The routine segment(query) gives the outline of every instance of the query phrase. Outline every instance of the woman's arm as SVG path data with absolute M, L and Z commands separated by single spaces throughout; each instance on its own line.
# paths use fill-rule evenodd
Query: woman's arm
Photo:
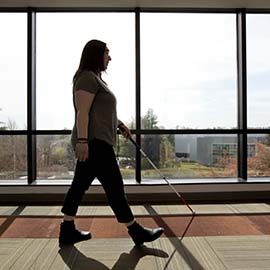
M 131 138 L 132 135 L 129 129 L 122 121 L 118 119 L 118 127 L 120 131 L 121 134 L 127 139 Z
M 118 119 L 118 127 L 124 123 L 122 121 Z
M 94 98 L 95 96 L 96 95 L 82 90 L 77 90 L 75 93 L 75 104 L 77 111 L 77 120 L 76 118 L 77 126 L 77 138 L 88 140 L 88 132 L 89 116 L 89 112 L 93 103 Z M 88 145 L 87 141 L 84 141 L 84 143 L 79 143 L 79 141 L 76 145 L 75 154 L 76 158 L 80 161 L 85 161 L 88 157 Z

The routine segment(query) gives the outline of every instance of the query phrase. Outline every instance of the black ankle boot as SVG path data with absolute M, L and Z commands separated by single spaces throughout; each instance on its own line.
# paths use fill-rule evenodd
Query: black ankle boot
M 90 239 L 91 239 L 91 234 L 90 232 L 80 231 L 75 228 L 75 225 L 73 221 L 64 221 L 60 226 L 59 242 L 59 246 L 68 245 L 72 245 L 78 242 L 84 241 Z
M 145 242 L 150 242 L 155 240 L 161 236 L 164 231 L 164 228 L 158 228 L 152 229 L 144 227 L 139 224 L 135 222 L 130 226 L 128 228 L 128 232 L 129 234 L 133 240 L 136 246 L 140 246 Z

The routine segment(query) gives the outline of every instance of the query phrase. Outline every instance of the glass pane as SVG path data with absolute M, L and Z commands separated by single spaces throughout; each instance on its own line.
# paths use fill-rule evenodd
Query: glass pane
M 2 135 L 0 138 L 0 180 L 27 180 L 27 140 L 26 136 L 8 135 Z
M 135 174 L 136 162 L 135 157 L 136 149 L 132 143 L 128 140 L 126 140 L 123 136 L 119 135 L 116 147 L 115 148 L 115 152 L 118 159 L 119 166 L 124 180 L 134 180 L 133 183 L 135 183 Z
M 61 179 L 72 179 L 73 175 L 74 175 L 75 159 L 74 153 L 70 141 L 70 135 L 41 135 L 37 137 L 37 179 L 43 179 L 41 180 L 50 179 L 54 180 Z
M 270 134 L 253 134 L 248 136 L 248 176 L 251 177 L 259 177 L 257 176 L 265 177 L 265 176 L 269 177 L 270 175 Z
M 237 135 L 145 135 L 142 139 L 142 148 L 148 156 L 168 179 L 195 178 L 214 178 L 237 177 Z M 155 171 L 146 159 L 142 157 L 142 179 L 156 179 L 160 178 L 159 174 Z
M 103 78 L 108 84 L 110 89 L 115 93 L 118 101 L 118 116 L 122 121 L 127 122 L 134 118 L 135 112 L 135 49 L 134 42 L 135 34 L 134 13 L 38 13 L 37 16 L 37 125 L 38 129 L 70 129 L 73 127 L 74 117 L 72 98 L 72 79 L 75 72 L 78 67 L 82 50 L 87 41 L 91 39 L 99 39 L 105 42 L 109 49 L 112 60 L 109 65 L 108 69 Z
M 27 129 L 27 123 L 26 109 L 27 99 L 27 15 L 24 13 L 0 13 L 0 34 L 1 38 L 0 47 L 0 119 L 0 129 L 16 130 L 17 129 Z
M 269 28 L 270 26 L 270 15 L 265 15 L 261 14 L 259 15 L 251 14 L 247 16 L 247 78 L 248 94 L 247 98 L 248 106 L 248 127 L 253 128 L 269 128 L 270 126 L 269 110 L 270 98 L 270 93 L 269 89 L 270 85 L 270 50 L 269 52 L 270 42 Z
M 64 180 L 73 179 L 76 162 L 75 156 L 70 141 L 70 135 L 41 135 L 37 137 L 37 180 Z M 119 163 L 122 174 L 124 179 L 135 179 L 135 151 L 134 147 L 130 142 L 120 137 L 117 145 L 115 150 L 119 157 Z
M 236 19 L 234 14 L 171 14 L 167 13 L 161 14 L 156 14 L 143 13 L 141 17 L 141 85 L 142 91 L 141 95 L 142 115 L 147 115 L 150 109 L 157 116 L 155 128 L 173 129 L 178 128 L 234 128 L 237 124 L 237 90 L 236 43 Z

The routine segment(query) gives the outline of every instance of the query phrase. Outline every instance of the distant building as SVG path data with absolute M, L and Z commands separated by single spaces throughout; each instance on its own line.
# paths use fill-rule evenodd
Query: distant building
M 212 165 L 216 163 L 220 157 L 226 156 L 227 157 L 237 157 L 237 135 L 210 135 L 175 135 L 175 156 L 177 160 L 188 161 L 192 161 L 197 162 L 203 165 Z M 252 135 L 248 137 L 248 156 L 253 156 L 257 154 L 256 143 L 261 142 L 265 140 L 265 135 Z

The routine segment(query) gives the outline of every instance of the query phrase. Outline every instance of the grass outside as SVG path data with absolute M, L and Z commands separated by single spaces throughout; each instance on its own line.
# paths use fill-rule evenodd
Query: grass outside
M 237 177 L 236 172 L 237 171 L 222 168 L 213 166 L 206 166 L 193 162 L 183 162 L 174 164 L 172 167 L 163 168 L 159 168 L 159 169 L 163 175 L 170 179 L 193 178 L 214 178 L 223 177 L 221 178 L 228 177 Z M 154 179 L 161 177 L 156 170 L 152 169 L 142 169 L 141 173 L 143 178 Z M 135 172 L 134 169 L 121 169 L 122 174 L 124 178 L 129 178 L 134 177 Z

